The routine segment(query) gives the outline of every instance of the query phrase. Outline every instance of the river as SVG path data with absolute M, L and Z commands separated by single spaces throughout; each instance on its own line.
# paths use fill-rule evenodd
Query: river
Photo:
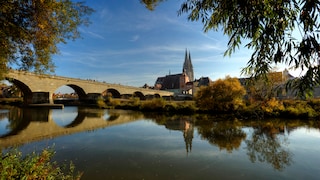
M 2 152 L 11 147 L 18 146 L 23 153 L 29 153 L 33 151 L 39 151 L 46 147 L 54 147 L 56 153 L 53 159 L 59 163 L 67 163 L 71 161 L 75 164 L 77 171 L 83 172 L 82 179 L 176 179 L 186 180 L 191 179 L 320 179 L 320 122 L 311 120 L 292 120 L 278 119 L 256 120 L 229 120 L 208 115 L 178 116 L 180 115 L 144 114 L 138 112 L 119 110 L 105 110 L 89 108 L 67 107 L 63 109 L 43 109 L 39 108 L 23 109 L 8 106 L 0 108 L 0 145 Z

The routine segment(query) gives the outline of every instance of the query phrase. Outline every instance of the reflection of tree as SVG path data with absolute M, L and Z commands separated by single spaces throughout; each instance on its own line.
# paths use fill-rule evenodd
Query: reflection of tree
M 255 128 L 251 139 L 247 139 L 246 141 L 249 159 L 253 162 L 257 161 L 270 163 L 274 168 L 281 171 L 287 166 L 291 165 L 292 159 L 292 154 L 286 149 L 282 146 L 287 144 L 287 138 L 282 138 L 275 134 L 283 132 L 284 127 L 276 127 L 265 124 Z
M 210 121 L 210 122 L 198 124 L 198 131 L 201 136 L 205 139 L 209 141 L 211 144 L 219 146 L 220 149 L 225 149 L 229 152 L 231 152 L 235 149 L 239 148 L 242 141 L 246 137 L 246 133 L 242 131 L 241 127 L 237 127 L 236 123 L 229 121 L 219 121 L 221 122 L 214 121 Z
M 29 124 L 30 123 L 30 119 L 24 119 L 24 114 L 25 116 L 26 111 L 22 110 L 24 109 L 13 107 L 15 108 L 11 108 L 9 114 L 8 119 L 9 123 L 7 127 L 10 131 L 10 132 L 4 135 L 1 135 L 1 138 L 9 136 L 18 134 L 21 130 L 25 129 Z

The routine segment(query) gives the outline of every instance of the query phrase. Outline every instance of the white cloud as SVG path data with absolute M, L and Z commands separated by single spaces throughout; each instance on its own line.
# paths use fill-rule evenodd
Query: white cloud
M 101 35 L 97 33 L 91 32 L 93 31 L 88 31 L 87 33 L 93 37 L 104 40 L 105 38 Z
M 140 37 L 139 35 L 135 35 L 128 41 L 133 42 L 137 41 Z

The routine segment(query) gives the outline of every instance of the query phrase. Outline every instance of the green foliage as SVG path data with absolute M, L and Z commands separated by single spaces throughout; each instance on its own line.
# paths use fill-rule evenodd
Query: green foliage
M 309 105 L 307 101 L 285 101 L 284 103 L 285 109 L 284 109 L 282 114 L 288 117 L 301 117 L 310 118 L 314 118 L 319 116 L 319 113 Z
M 290 85 L 298 89 L 298 93 L 303 93 L 314 86 L 318 84 L 320 77 L 319 68 L 313 68 L 317 65 L 319 45 L 319 28 L 320 23 L 317 19 L 320 2 L 316 1 L 298 0 L 287 1 L 237 0 L 225 1 L 187 0 L 182 6 L 180 13 L 189 13 L 189 20 L 201 20 L 204 24 L 204 30 L 208 31 L 212 29 L 217 30 L 221 26 L 225 34 L 229 36 L 228 48 L 224 55 L 230 55 L 235 49 L 240 47 L 243 39 L 250 40 L 246 47 L 253 50 L 253 54 L 249 60 L 246 68 L 244 68 L 243 73 L 250 74 L 256 77 L 265 76 L 271 69 L 272 63 L 285 63 L 294 68 L 306 69 L 307 73 L 301 78 L 301 81 L 294 81 L 297 83 Z M 301 32 L 301 38 L 291 36 L 297 28 Z
M 154 10 L 154 8 L 161 2 L 165 0 L 140 0 L 141 3 L 145 4 L 146 8 L 150 10 Z
M 195 96 L 196 105 L 201 109 L 203 110 L 214 111 L 219 111 L 226 112 L 230 111 L 235 110 L 243 106 L 243 97 L 246 93 L 245 89 L 244 88 L 240 83 L 237 78 L 232 78 L 227 76 L 225 79 L 220 79 L 216 81 L 212 84 L 208 86 L 204 87 L 201 87 L 197 92 Z
M 317 112 L 320 112 L 320 99 L 312 99 L 308 101 L 308 106 L 309 104 L 312 108 L 313 109 Z
M 79 172 L 75 177 L 74 174 L 74 164 L 70 163 L 69 169 L 63 169 L 58 166 L 56 162 L 52 162 L 51 160 L 54 154 L 54 152 L 50 149 L 45 149 L 39 154 L 33 153 L 29 155 L 23 156 L 21 152 L 16 149 L 11 150 L 5 154 L 1 154 L 0 159 L 0 179 L 5 179 L 9 180 L 20 179 L 59 179 L 63 180 L 80 179 L 81 174 L 80 176 Z
M 93 10 L 81 2 L 73 2 L 70 0 L 54 0 L 50 1 L 44 0 L 16 0 L 14 1 L 1 1 L 0 4 L 0 59 L 0 78 L 10 65 L 15 64 L 24 70 L 33 70 L 37 72 L 41 72 L 49 70 L 53 71 L 54 66 L 51 60 L 51 55 L 59 53 L 57 46 L 60 43 L 66 43 L 68 39 L 74 40 L 79 37 L 79 32 L 77 28 L 81 25 L 87 25 L 88 23 L 87 15 L 91 14 Z
M 253 118 L 263 119 L 267 117 L 274 117 L 297 118 L 303 118 L 310 119 L 308 118 L 314 119 L 319 117 L 319 109 L 320 105 L 319 101 L 314 100 L 310 101 L 292 100 L 287 100 L 281 101 L 274 98 L 271 99 L 266 101 L 255 102 L 243 108 L 240 113 L 242 117 L 247 118 Z

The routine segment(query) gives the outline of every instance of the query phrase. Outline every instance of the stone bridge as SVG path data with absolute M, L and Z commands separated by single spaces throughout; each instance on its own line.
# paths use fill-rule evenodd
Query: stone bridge
M 72 88 L 78 95 L 80 101 L 90 100 L 94 100 L 102 95 L 106 95 L 108 93 L 112 94 L 112 97 L 117 98 L 124 96 L 134 96 L 138 97 L 143 100 L 147 97 L 156 97 L 173 96 L 173 92 L 164 91 L 134 87 L 117 84 L 106 83 L 89 80 L 78 79 L 52 75 L 31 73 L 31 72 L 11 70 L 6 75 L 6 79 L 7 79 L 18 87 L 22 91 L 25 104 L 33 104 L 48 103 L 53 104 L 53 93 L 59 88 L 63 86 L 68 86 Z

